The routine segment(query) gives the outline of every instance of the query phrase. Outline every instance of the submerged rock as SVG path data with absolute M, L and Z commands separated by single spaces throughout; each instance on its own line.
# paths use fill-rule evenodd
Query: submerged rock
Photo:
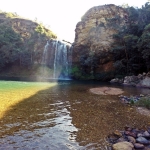
M 124 141 L 126 142 L 120 142 L 113 145 L 113 150 L 132 150 L 134 146 L 133 145 L 132 143 L 128 142 Z
M 97 88 L 91 88 L 89 91 L 95 94 L 104 95 L 118 95 L 123 93 L 124 91 L 123 90 L 118 88 L 104 87 L 99 87 Z
M 143 149 L 144 147 L 144 145 L 139 143 L 135 143 L 134 146 L 136 149 Z
M 113 144 L 112 147 L 113 150 L 140 150 L 138 149 L 143 150 L 150 150 L 150 141 L 149 132 L 148 132 L 150 128 L 149 128 L 146 130 L 140 129 L 142 130 L 140 130 L 136 128 L 125 127 L 125 131 L 120 131 L 116 130 L 116 131 L 111 134 L 111 138 L 113 135 L 117 138 L 118 136 L 118 139 L 113 140 L 109 140 L 110 136 L 108 136 L 108 139 L 111 144 Z M 116 132 L 117 131 L 117 133 L 121 133 L 123 135 L 116 136 Z
M 138 142 L 142 144 L 146 144 L 146 145 L 150 143 L 146 138 L 142 137 L 139 137 L 135 140 Z

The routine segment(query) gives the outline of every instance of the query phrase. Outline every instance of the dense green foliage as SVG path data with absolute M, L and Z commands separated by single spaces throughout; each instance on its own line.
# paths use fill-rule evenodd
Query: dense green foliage
M 41 24 L 39 24 L 30 20 L 26 20 L 21 18 L 15 13 L 10 13 L 0 12 L 0 70 L 5 70 L 15 64 L 16 65 L 25 67 L 29 68 L 30 66 L 31 68 L 34 63 L 34 62 L 39 63 L 41 62 L 41 57 L 43 48 L 47 40 L 53 38 L 57 38 L 57 37 L 52 31 L 47 29 Z
M 140 73 L 144 71 L 146 72 L 150 70 L 150 3 L 147 3 L 141 8 L 128 7 L 124 9 L 126 9 L 127 15 L 123 18 L 116 16 L 117 17 L 111 19 L 110 22 L 112 26 L 112 23 L 114 28 L 117 32 L 114 35 L 115 43 L 113 43 L 112 53 L 114 57 L 114 66 L 116 71 L 116 75 L 127 75 L 136 74 Z M 122 21 L 124 21 L 124 25 L 120 26 L 116 25 Z
M 21 49 L 22 45 L 22 43 L 21 38 L 19 34 L 15 33 L 11 27 L 1 26 L 0 27 L 0 55 L 1 53 L 0 58 L 0 69 L 6 65 L 7 64 L 12 63 L 19 59 L 19 53 Z
M 47 29 L 40 23 L 36 28 L 35 31 L 48 37 L 53 38 L 57 38 L 57 36 L 51 31 Z
M 137 106 L 145 107 L 149 109 L 150 109 L 150 97 L 145 97 L 139 100 L 139 101 L 134 104 Z

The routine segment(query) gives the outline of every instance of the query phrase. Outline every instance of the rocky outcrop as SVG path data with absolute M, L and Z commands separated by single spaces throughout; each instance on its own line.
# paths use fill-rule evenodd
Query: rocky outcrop
M 34 59 L 33 61 L 37 63 L 39 63 L 43 60 L 42 59 L 43 50 L 47 40 L 54 38 L 56 39 L 57 37 L 52 31 L 43 26 L 43 25 L 31 20 L 23 18 L 19 16 L 12 13 L 8 13 L 2 12 L 0 14 L 0 28 L 9 28 L 20 38 L 21 42 L 19 43 L 21 48 L 20 51 L 26 51 L 30 53 L 34 52 Z M 4 45 L 1 45 L 0 50 L 1 50 Z M 2 37 L 0 40 L 3 40 Z M 17 45 L 18 47 L 16 48 L 20 47 Z M 11 55 L 10 56 L 11 58 Z
M 83 67 L 88 66 L 87 64 L 91 57 L 95 57 L 97 62 L 96 63 L 98 64 L 94 64 L 93 71 L 96 75 L 97 74 L 104 72 L 109 72 L 114 70 L 112 56 L 110 51 L 114 40 L 112 35 L 117 32 L 116 31 L 113 26 L 111 22 L 116 16 L 118 16 L 123 19 L 122 20 L 122 21 L 116 23 L 120 26 L 120 25 L 125 23 L 126 13 L 124 9 L 118 6 L 116 6 L 112 4 L 108 5 L 98 6 L 92 8 L 88 10 L 82 18 L 80 22 L 76 25 L 75 33 L 75 41 L 73 45 L 73 65 L 77 65 L 81 67 L 83 70 Z M 83 56 L 86 63 L 82 61 Z M 90 71 L 92 70 L 87 70 L 87 74 Z
M 149 71 L 146 75 L 146 73 L 140 74 L 138 76 L 132 75 L 134 76 L 127 76 L 123 79 L 120 79 L 116 78 L 111 80 L 110 82 L 113 83 L 120 83 L 124 85 L 128 85 L 137 87 L 141 87 L 150 88 L 150 73 Z

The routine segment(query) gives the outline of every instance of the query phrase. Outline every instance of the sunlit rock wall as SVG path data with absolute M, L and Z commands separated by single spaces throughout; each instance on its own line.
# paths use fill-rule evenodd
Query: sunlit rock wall
M 113 61 L 112 56 L 110 52 L 112 45 L 113 41 L 113 37 L 112 35 L 117 32 L 111 24 L 111 19 L 117 17 L 115 16 L 119 16 L 122 20 L 123 21 L 119 22 L 120 26 L 125 23 L 125 19 L 127 15 L 124 9 L 118 6 L 116 6 L 112 4 L 108 5 L 98 6 L 92 8 L 87 11 L 81 19 L 81 21 L 77 23 L 75 31 L 75 40 L 73 46 L 73 65 L 75 66 L 79 66 L 82 71 L 81 56 L 85 55 L 88 53 L 93 52 L 93 57 L 98 57 L 97 66 L 95 66 L 94 74 L 99 74 L 102 72 L 106 72 L 104 73 L 110 72 L 114 70 L 113 65 Z

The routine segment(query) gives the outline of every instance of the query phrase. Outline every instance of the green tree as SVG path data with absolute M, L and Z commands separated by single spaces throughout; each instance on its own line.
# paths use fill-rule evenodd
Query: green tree
M 19 55 L 19 50 L 21 49 L 22 45 L 22 43 L 20 35 L 14 32 L 12 28 L 5 26 L 0 26 L 0 55 L 1 53 L 0 58 L 0 69 L 1 69 L 7 65 L 8 64 L 15 62 L 17 59 L 18 61 Z
M 139 50 L 142 54 L 142 56 L 146 63 L 147 71 L 150 71 L 150 24 L 148 24 L 145 28 L 141 37 L 138 42 L 138 46 Z

